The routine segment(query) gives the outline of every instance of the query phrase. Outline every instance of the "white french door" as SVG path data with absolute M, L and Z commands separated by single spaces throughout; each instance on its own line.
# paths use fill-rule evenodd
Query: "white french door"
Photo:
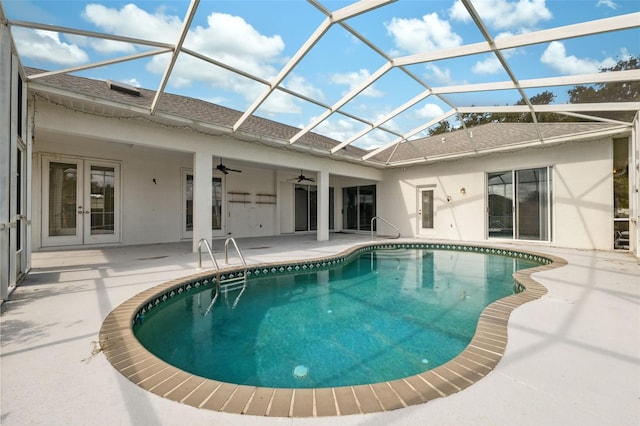
M 114 243 L 120 242 L 120 163 L 65 157 L 43 157 L 42 178 L 43 183 L 42 200 L 43 219 L 42 228 L 42 246 L 80 245 Z

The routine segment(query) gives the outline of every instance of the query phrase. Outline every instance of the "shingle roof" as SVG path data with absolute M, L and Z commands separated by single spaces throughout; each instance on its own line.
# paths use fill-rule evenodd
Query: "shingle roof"
M 622 132 L 629 126 L 612 123 L 586 122 L 567 122 L 563 123 L 491 123 L 464 130 L 463 129 L 401 143 L 372 157 L 370 165 L 374 166 L 399 164 L 424 160 L 429 161 L 456 156 L 466 156 L 498 149 L 519 149 L 523 144 L 551 142 L 555 139 L 577 134 L 582 135 L 618 129 Z M 64 74 L 54 74 L 38 78 L 34 81 L 42 85 L 119 104 L 137 107 L 150 112 L 156 91 L 140 88 L 140 96 L 135 96 L 110 89 L 104 81 Z M 157 110 L 161 114 L 193 120 L 218 127 L 231 134 L 234 123 L 241 117 L 242 112 L 194 98 L 165 93 L 160 99 Z M 239 129 L 244 139 L 271 139 L 287 147 L 289 139 L 299 132 L 298 128 L 252 115 Z M 294 144 L 329 156 L 331 149 L 340 143 L 328 137 L 309 132 Z M 360 162 L 362 157 L 369 152 L 351 145 L 337 152 L 334 158 Z M 32 76 L 46 71 L 27 67 L 26 73 Z M 123 107 L 122 114 L 132 114 Z M 546 141 L 540 142 L 538 131 Z
M 621 133 L 627 131 L 627 126 L 613 123 L 587 122 L 568 122 L 562 123 L 490 123 L 467 129 L 462 129 L 422 138 L 399 144 L 395 150 L 390 149 L 382 152 L 373 157 L 381 162 L 405 162 L 417 159 L 423 159 L 427 160 L 454 156 L 471 155 L 497 149 L 517 149 L 526 144 L 536 143 L 543 144 L 553 143 L 555 139 L 583 136 L 592 135 L 597 138 L 597 132 L 620 130 Z M 536 130 L 539 130 L 544 139 L 542 143 Z
M 135 96 L 110 89 L 105 81 L 75 76 L 67 74 L 54 74 L 38 78 L 33 81 L 42 85 L 121 104 L 137 107 L 150 111 L 156 91 L 139 88 L 140 96 Z M 161 97 L 158 105 L 157 112 L 194 120 L 206 123 L 226 129 L 230 132 L 236 121 L 242 116 L 242 112 L 194 98 L 177 95 L 165 92 Z M 252 116 L 242 124 L 239 130 L 245 134 L 251 134 L 261 137 L 274 139 L 286 144 L 301 129 L 256 116 Z M 339 144 L 336 140 L 314 133 L 308 133 L 297 141 L 296 145 L 323 152 L 329 155 L 331 149 Z M 356 147 L 350 146 L 337 157 L 349 157 L 359 161 L 368 151 Z M 32 76 L 47 71 L 33 68 L 25 68 L 27 75 Z

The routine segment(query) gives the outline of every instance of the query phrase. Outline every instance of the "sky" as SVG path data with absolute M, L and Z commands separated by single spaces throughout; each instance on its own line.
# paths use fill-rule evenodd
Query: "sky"
M 373 44 L 373 49 L 339 25 L 332 26 L 283 81 L 283 87 L 331 106 L 372 75 L 391 58 L 452 48 L 485 41 L 461 2 L 454 0 L 400 0 L 347 20 L 346 24 Z M 183 47 L 200 53 L 265 81 L 273 80 L 324 20 L 326 16 L 310 3 L 300 0 L 247 0 L 225 1 L 201 0 Z M 34 22 L 173 44 L 177 41 L 189 4 L 187 0 L 84 1 L 80 0 L 0 0 L 8 20 Z M 509 81 L 509 76 L 493 54 L 480 54 L 394 68 L 340 109 L 374 123 L 429 87 L 437 87 L 489 82 Z M 517 48 L 503 52 L 509 66 L 519 80 L 568 75 L 594 73 L 640 53 L 640 29 L 634 29 Z M 475 0 L 473 4 L 492 37 L 498 38 L 640 11 L 640 0 Z M 150 47 L 57 32 L 30 29 L 13 26 L 12 31 L 23 65 L 50 70 L 59 70 L 148 51 Z M 179 56 L 167 87 L 168 92 L 194 97 L 243 111 L 266 90 L 263 84 L 183 53 Z M 447 95 L 443 98 L 429 96 L 402 114 L 384 123 L 385 128 L 404 135 L 457 106 L 514 104 L 521 99 L 516 90 L 497 91 Z M 73 73 L 84 77 L 115 80 L 154 90 L 158 88 L 169 59 L 168 53 Z M 258 115 L 303 129 L 327 109 L 276 90 L 256 111 Z M 334 113 L 313 130 L 342 142 L 367 126 L 345 115 Z M 397 138 L 395 134 L 375 129 L 354 143 L 365 149 L 378 147 Z M 529 97 L 548 89 L 556 93 L 555 103 L 565 103 L 567 87 L 527 89 Z M 323 8 L 334 12 L 352 3 L 338 0 L 319 0 Z

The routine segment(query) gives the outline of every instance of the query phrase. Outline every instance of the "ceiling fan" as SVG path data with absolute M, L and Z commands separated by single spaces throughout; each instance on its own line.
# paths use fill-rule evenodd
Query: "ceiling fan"
M 229 174 L 230 171 L 235 172 L 241 173 L 241 170 L 233 169 L 229 168 L 222 163 L 222 159 L 221 159 L 220 163 L 217 167 L 216 165 L 216 169 L 220 171 L 224 174 Z
M 301 169 L 300 174 L 297 178 L 289 179 L 289 181 L 296 181 L 299 183 L 303 181 L 315 182 L 315 179 L 311 178 L 308 178 L 302 174 L 302 170 Z

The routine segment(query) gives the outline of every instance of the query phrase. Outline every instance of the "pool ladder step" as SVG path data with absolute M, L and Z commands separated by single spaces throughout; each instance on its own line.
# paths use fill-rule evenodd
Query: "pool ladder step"
M 220 282 L 220 289 L 224 292 L 229 292 L 237 290 L 246 286 L 246 276 L 237 277 L 228 279 Z
M 228 252 L 228 246 L 231 241 L 240 259 L 244 269 L 242 274 L 228 278 L 222 281 L 219 266 L 212 251 L 207 239 L 200 239 L 198 245 L 198 266 L 202 269 L 202 245 L 204 245 L 209 255 L 211 261 L 215 269 L 216 275 L 216 283 L 215 294 L 205 312 L 204 315 L 207 315 L 213 307 L 221 291 L 224 291 L 225 299 L 228 293 L 240 289 L 240 290 L 233 304 L 233 308 L 235 308 L 246 288 L 247 264 L 242 253 L 238 247 L 234 239 L 230 237 L 226 239 L 224 245 L 225 263 L 229 265 Z

